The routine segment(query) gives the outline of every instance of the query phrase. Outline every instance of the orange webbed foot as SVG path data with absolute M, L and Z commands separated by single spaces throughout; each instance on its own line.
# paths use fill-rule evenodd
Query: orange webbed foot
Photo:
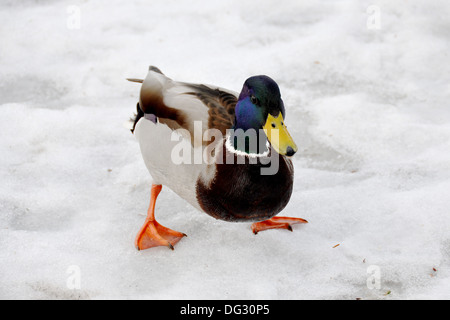
M 151 193 L 151 198 L 145 222 L 138 233 L 135 240 L 135 246 L 138 250 L 142 250 L 158 246 L 166 246 L 173 250 L 175 244 L 179 242 L 187 234 L 172 230 L 159 224 L 155 219 L 155 206 L 157 198 L 162 189 L 162 185 L 152 184 Z
M 135 246 L 138 250 L 142 250 L 158 246 L 166 246 L 173 250 L 175 244 L 179 242 L 183 237 L 187 236 L 186 234 L 176 231 L 175 231 L 163 226 L 153 219 L 152 221 L 146 221 L 137 235 L 135 241 Z
M 300 218 L 284 217 L 274 217 L 272 218 L 264 221 L 258 222 L 252 224 L 251 228 L 254 234 L 256 234 L 261 231 L 272 229 L 286 229 L 290 231 L 292 231 L 292 229 L 291 225 L 295 224 L 304 223 L 308 223 L 308 221 L 304 219 Z

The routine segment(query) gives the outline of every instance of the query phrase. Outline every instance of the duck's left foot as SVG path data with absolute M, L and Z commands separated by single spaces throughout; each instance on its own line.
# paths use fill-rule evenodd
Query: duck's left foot
M 257 234 L 258 232 L 270 229 L 286 229 L 292 231 L 292 229 L 291 225 L 295 224 L 304 223 L 308 223 L 308 221 L 304 219 L 300 218 L 282 217 L 274 217 L 272 218 L 264 221 L 253 223 L 251 227 L 254 234 Z

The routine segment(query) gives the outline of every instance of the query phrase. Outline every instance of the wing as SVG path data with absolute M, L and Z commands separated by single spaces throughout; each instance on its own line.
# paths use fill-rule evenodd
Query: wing
M 209 117 L 208 122 L 208 128 L 214 128 L 220 130 L 224 136 L 227 129 L 230 129 L 234 122 L 235 112 L 235 108 L 237 101 L 237 95 L 235 94 L 220 88 L 213 88 L 205 85 L 185 84 L 193 90 L 186 94 L 194 95 L 208 107 L 208 113 Z
M 182 129 L 188 130 L 192 139 L 194 138 L 195 126 L 195 122 L 201 122 L 202 126 L 202 133 L 209 128 L 214 128 L 220 130 L 224 136 L 226 129 L 230 129 L 234 122 L 234 109 L 237 102 L 237 93 L 222 88 L 201 84 L 193 84 L 174 81 L 166 76 L 158 69 L 151 67 L 145 80 L 143 80 L 140 95 L 139 106 L 144 114 L 154 114 L 159 122 L 166 125 L 173 130 Z

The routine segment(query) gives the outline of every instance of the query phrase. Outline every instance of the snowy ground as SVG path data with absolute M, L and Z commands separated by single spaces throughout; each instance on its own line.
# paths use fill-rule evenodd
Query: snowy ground
M 450 6 L 447 1 L 172 1 L 4 0 L 0 6 L 0 64 L 0 298 L 9 299 L 326 299 L 450 299 L 450 29 Z M 157 66 L 173 79 L 214 84 L 239 91 L 245 79 L 254 74 L 267 74 L 279 83 L 287 111 L 286 122 L 301 151 L 295 156 L 296 175 L 293 198 L 282 215 L 303 217 L 311 223 L 295 227 L 293 232 L 272 230 L 253 235 L 248 224 L 235 224 L 218 221 L 195 210 L 168 189 L 163 189 L 157 204 L 157 217 L 162 224 L 188 234 L 172 251 L 163 247 L 137 252 L 132 242 L 144 219 L 149 199 L 150 179 L 141 158 L 137 142 L 123 124 L 134 112 L 140 86 L 123 80 L 127 77 L 143 77 L 150 63 Z

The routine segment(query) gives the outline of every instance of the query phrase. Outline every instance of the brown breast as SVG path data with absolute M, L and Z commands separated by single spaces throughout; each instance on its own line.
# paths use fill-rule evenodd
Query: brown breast
M 201 179 L 197 181 L 196 191 L 198 203 L 205 212 L 217 219 L 229 221 L 259 221 L 268 219 L 279 213 L 286 206 L 290 199 L 293 187 L 293 165 L 289 159 L 273 151 L 272 163 L 264 164 L 267 158 L 258 160 L 254 163 L 249 163 L 249 158 L 231 153 L 223 146 L 221 156 L 223 160 L 222 164 L 215 164 L 216 170 L 214 179 L 208 184 Z M 278 160 L 278 169 L 275 174 L 261 174 L 261 169 L 276 165 Z M 244 165 L 237 161 L 245 162 Z

